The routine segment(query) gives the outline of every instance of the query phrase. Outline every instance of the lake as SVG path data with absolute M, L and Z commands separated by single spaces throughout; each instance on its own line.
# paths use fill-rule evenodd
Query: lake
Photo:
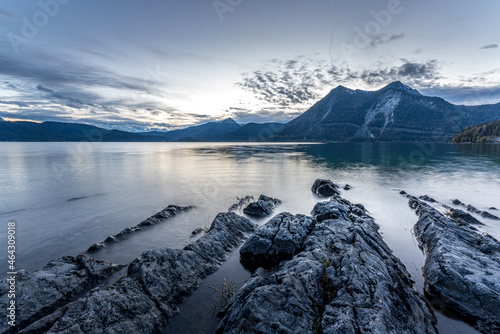
M 6 249 L 7 222 L 12 220 L 17 222 L 17 269 L 37 270 L 53 258 L 85 252 L 89 246 L 138 223 L 169 205 L 196 205 L 195 209 L 141 232 L 122 242 L 99 252 L 96 257 L 119 263 L 128 263 L 147 249 L 164 247 L 181 248 L 189 242 L 191 231 L 209 226 L 216 214 L 226 210 L 240 197 L 263 194 L 281 199 L 283 203 L 276 211 L 308 214 L 319 199 L 309 190 L 316 178 L 328 178 L 342 186 L 352 185 L 351 191 L 342 191 L 342 196 L 355 203 L 363 204 L 381 227 L 381 233 L 385 241 L 407 267 L 421 292 L 423 284 L 421 273 L 424 257 L 412 233 L 417 218 L 398 189 L 418 196 L 426 194 L 448 206 L 454 198 L 483 210 L 493 207 L 500 208 L 500 145 L 407 144 L 385 143 L 310 144 L 160 143 L 0 143 L 0 192 L 1 249 Z M 251 275 L 240 267 L 237 256 L 233 256 L 216 277 L 235 278 L 240 284 Z M 440 333 L 477 333 L 467 325 L 438 315 Z M 189 332 L 197 324 L 186 324 L 186 312 L 176 318 L 165 332 Z M 477 216 L 485 225 L 478 228 L 500 239 L 500 223 Z M 188 299 L 188 305 L 207 295 L 208 290 L 205 282 L 201 289 Z M 0 268 L 3 278 L 7 271 L 7 254 L 3 251 L 0 255 Z M 200 310 L 196 314 L 202 322 L 207 310 Z M 255 221 L 261 225 L 265 220 Z

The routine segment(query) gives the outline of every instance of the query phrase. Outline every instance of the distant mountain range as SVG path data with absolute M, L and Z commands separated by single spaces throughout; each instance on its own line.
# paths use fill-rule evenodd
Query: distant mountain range
M 266 123 L 262 124 L 250 123 L 242 126 L 230 118 L 220 121 L 207 123 L 202 125 L 189 127 L 185 129 L 165 132 L 157 131 L 137 133 L 115 130 L 107 130 L 89 125 L 72 123 L 46 122 L 41 123 L 22 121 L 11 122 L 0 119 L 0 141 L 93 141 L 116 142 L 145 142 L 168 141 L 228 141 L 232 142 L 241 141 L 266 141 L 284 124 L 278 123 Z
M 224 141 L 228 142 L 247 141 L 282 141 L 305 142 L 363 141 L 449 141 L 459 132 L 467 127 L 500 119 L 500 104 L 473 106 L 454 105 L 441 98 L 425 96 L 400 82 L 394 82 L 379 90 L 375 91 L 354 90 L 339 86 L 301 115 L 286 124 L 276 123 L 250 123 L 242 126 L 230 118 L 224 120 L 167 132 L 158 131 L 135 133 L 116 130 L 107 130 L 88 125 L 68 123 L 48 122 L 39 123 L 29 122 L 6 122 L 0 118 L 0 141 L 133 141 Z
M 500 118 L 500 104 L 475 106 L 465 106 L 452 104 L 439 97 L 424 96 L 417 91 L 399 82 L 394 82 L 379 90 L 371 91 L 353 90 L 340 86 L 334 89 L 325 97 L 303 114 L 283 126 L 272 139 L 279 141 L 365 141 L 450 141 L 453 136 L 465 127 L 482 123 Z
M 500 143 L 500 118 L 498 120 L 475 126 L 468 127 L 462 131 L 453 138 L 452 142 L 459 143 L 484 143 L 491 142 Z
M 86 141 L 126 142 L 160 141 L 161 137 L 148 136 L 117 130 L 107 130 L 90 125 L 71 123 L 51 122 L 35 123 L 37 122 L 18 121 L 14 122 L 6 121 L 0 121 L 0 141 Z

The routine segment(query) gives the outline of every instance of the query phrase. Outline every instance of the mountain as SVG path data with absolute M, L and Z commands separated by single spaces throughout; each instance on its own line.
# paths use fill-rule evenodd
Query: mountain
M 477 106 L 464 106 L 452 104 L 439 97 L 425 96 L 398 81 L 392 83 L 377 91 L 352 90 L 343 86 L 339 86 L 301 115 L 283 126 L 272 138 L 277 141 L 364 141 L 368 140 L 387 141 L 427 141 L 431 140 L 448 141 L 459 131 L 468 126 L 478 124 L 500 118 L 500 104 Z
M 471 143 L 500 142 L 500 119 L 494 121 L 475 126 L 470 126 L 463 130 L 453 138 L 452 142 L 457 143 L 465 143 L 463 142 Z
M 172 141 L 176 141 L 183 140 L 183 138 L 193 139 L 202 141 L 203 140 L 208 140 L 234 131 L 242 127 L 232 119 L 229 118 L 224 120 L 215 122 L 210 122 L 202 125 L 194 126 L 179 130 L 175 130 L 164 133 L 162 136 L 165 140 Z
M 0 122 L 0 141 L 93 141 L 116 142 L 130 142 L 153 141 L 160 141 L 164 140 L 162 137 L 148 136 L 116 130 L 107 130 L 93 126 L 83 124 L 52 122 L 46 122 L 40 123 L 23 121 L 9 122 Z
M 147 132 L 138 132 L 136 133 L 145 136 L 156 136 L 160 137 L 164 136 L 167 132 L 168 131 L 151 131 Z
M 247 141 L 254 142 L 269 141 L 272 136 L 284 125 L 281 123 L 265 123 L 261 124 L 257 123 L 247 123 L 247 124 L 229 133 L 217 136 L 210 137 L 213 141 L 243 142 Z

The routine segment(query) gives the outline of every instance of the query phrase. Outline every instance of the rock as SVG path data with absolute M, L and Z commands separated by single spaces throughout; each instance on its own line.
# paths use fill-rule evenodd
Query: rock
M 129 265 L 127 276 L 113 284 L 99 287 L 91 291 L 89 295 L 75 302 L 55 324 L 50 328 L 49 333 L 160 333 L 170 317 L 178 312 L 178 307 L 185 297 L 195 290 L 206 276 L 216 271 L 227 256 L 227 253 L 238 246 L 247 234 L 255 231 L 256 226 L 247 219 L 232 213 L 221 213 L 214 220 L 208 233 L 182 250 L 164 249 L 147 251 Z
M 148 218 L 144 221 L 138 224 L 137 227 L 141 227 L 155 225 L 171 218 L 182 212 L 184 212 L 192 209 L 194 207 L 190 206 L 182 207 L 181 206 L 169 205 L 168 207 Z
M 414 229 L 420 245 L 425 252 L 426 257 L 423 272 L 425 283 L 425 292 L 436 307 L 469 323 L 479 330 L 485 333 L 500 333 L 500 270 L 500 243 L 489 235 L 479 232 L 474 226 L 459 224 L 454 219 L 449 219 L 435 209 L 413 197 L 409 201 L 410 207 L 414 209 L 419 217 Z
M 315 205 L 311 213 L 311 214 L 318 222 L 322 222 L 323 220 L 332 219 L 348 219 L 349 213 L 347 210 L 346 206 L 342 205 L 338 205 L 338 200 L 334 198 L 329 201 L 320 202 Z
M 428 202 L 434 203 L 438 202 L 436 200 L 432 198 L 427 195 L 422 195 L 424 196 L 420 196 L 419 198 Z
M 230 301 L 218 326 L 217 333 L 405 333 L 436 333 L 434 316 L 422 297 L 414 290 L 412 281 L 403 264 L 395 257 L 377 232 L 378 227 L 371 217 L 357 218 L 353 221 L 337 213 L 342 212 L 350 212 L 352 207 L 339 199 L 333 198 L 328 204 L 332 211 L 331 216 L 338 215 L 337 219 L 327 219 L 317 223 L 310 233 L 304 240 L 301 251 L 290 260 L 283 262 L 269 270 L 260 267 Z
M 467 205 L 466 207 L 467 211 L 470 211 L 471 212 L 480 214 L 482 212 L 475 207 L 471 205 Z
M 348 184 L 346 184 L 343 189 L 347 191 L 352 189 L 352 187 Z
M 284 260 L 289 260 L 300 251 L 305 237 L 307 236 L 314 226 L 315 222 L 312 218 L 302 215 L 293 215 L 289 213 L 280 213 L 258 229 L 254 235 L 247 240 L 240 250 L 241 262 L 247 267 L 253 269 L 259 267 L 270 267 L 279 263 Z
M 490 207 L 489 210 L 493 210 L 497 211 L 499 210 L 495 207 Z
M 482 211 L 471 205 L 467 205 L 463 203 L 458 200 L 454 200 L 453 203 L 453 204 L 460 205 L 464 207 L 469 211 L 480 215 L 483 217 L 495 220 L 500 220 L 500 218 L 486 211 Z M 492 207 L 493 208 L 489 208 L 489 210 L 496 210 L 496 208 Z M 478 222 L 474 223 L 477 224 L 477 223 Z
M 243 211 L 247 215 L 258 217 L 263 217 L 272 214 L 274 210 L 277 206 L 281 204 L 281 200 L 274 198 L 268 197 L 264 195 L 260 195 L 259 199 L 255 202 L 250 203 Z
M 482 223 L 471 215 L 461 210 L 450 208 L 450 213 L 451 211 L 450 217 L 458 221 L 463 224 L 484 225 L 483 223 Z
M 41 269 L 31 273 L 23 270 L 19 271 L 16 276 L 16 305 L 17 311 L 15 329 L 18 331 L 39 319 L 53 312 L 96 284 L 102 282 L 113 273 L 125 266 L 114 264 L 107 261 L 96 260 L 85 255 L 74 257 L 68 256 L 51 261 Z M 6 278 L 0 284 L 0 306 L 3 310 L 7 310 L 9 285 Z M 14 332 L 5 320 L 0 323 L 0 333 L 9 333 Z
M 110 236 L 100 243 L 96 243 L 89 247 L 87 251 L 89 253 L 94 253 L 100 250 L 105 247 L 124 239 L 131 234 L 136 232 L 143 231 L 145 227 L 157 224 L 173 217 L 182 212 L 188 211 L 194 207 L 190 207 L 192 206 L 182 207 L 173 205 L 169 205 L 168 207 L 159 212 L 140 223 L 136 226 L 123 229 L 122 231 L 115 235 Z
M 364 212 L 365 212 L 367 211 L 365 207 L 363 206 L 365 205 L 359 204 L 354 204 L 354 206 L 360 209 Z
M 500 220 L 500 218 L 486 211 L 481 211 L 480 215 L 483 217 L 495 220 Z
M 195 230 L 191 232 L 191 237 L 193 237 L 203 232 L 204 231 L 203 228 L 199 228 L 195 229 Z
M 311 189 L 313 193 L 314 193 L 321 197 L 329 197 L 340 194 L 339 193 L 338 189 L 337 191 L 338 186 L 333 183 L 332 181 L 323 179 L 317 179 L 314 183 Z
M 74 302 L 65 305 L 58 309 L 54 312 L 33 323 L 19 332 L 19 334 L 35 334 L 46 333 L 65 313 L 74 303 Z
M 408 194 L 404 191 L 402 190 L 398 193 L 401 195 L 406 195 Z
M 238 198 L 237 196 L 237 203 L 233 204 L 228 210 L 228 212 L 232 212 L 241 210 L 243 207 L 249 203 L 254 200 L 253 196 L 246 196 L 242 198 Z

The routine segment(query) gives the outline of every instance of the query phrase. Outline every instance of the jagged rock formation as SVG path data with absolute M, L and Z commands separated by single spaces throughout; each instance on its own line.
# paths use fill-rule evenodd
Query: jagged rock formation
M 192 206 L 180 207 L 182 206 L 169 205 L 168 207 L 159 212 L 140 223 L 136 226 L 126 228 L 119 233 L 115 235 L 110 236 L 100 243 L 96 243 L 89 247 L 87 252 L 92 253 L 96 252 L 103 248 L 120 241 L 128 237 L 133 233 L 143 231 L 145 227 L 146 227 L 158 224 L 173 217 L 182 212 L 187 211 L 193 208 Z
M 477 329 L 485 333 L 500 333 L 500 243 L 489 235 L 480 232 L 472 226 L 448 218 L 432 207 L 414 197 L 409 196 L 409 206 L 414 209 L 419 217 L 414 229 L 421 246 L 425 252 L 426 257 L 423 273 L 425 280 L 425 291 L 436 307 L 471 324 Z
M 463 203 L 457 199 L 455 199 L 451 202 L 455 205 L 458 205 L 464 207 L 468 211 L 481 215 L 483 217 L 495 220 L 500 220 L 500 218 L 486 211 L 484 211 L 480 210 L 473 206 L 469 204 L 469 205 Z M 493 207 L 492 207 L 488 209 L 491 210 L 497 210 Z
M 243 211 L 245 214 L 256 217 L 264 217 L 272 214 L 274 210 L 277 206 L 281 204 L 281 200 L 263 195 L 260 195 L 257 201 L 249 204 Z
M 315 222 L 314 227 L 305 237 L 294 257 L 267 270 L 260 267 L 231 300 L 219 325 L 217 333 L 437 333 L 434 326 L 435 318 L 423 299 L 413 288 L 413 282 L 401 261 L 393 255 L 378 233 L 378 226 L 362 207 L 356 206 L 338 196 L 327 202 L 318 203 L 313 213 L 320 212 L 325 219 Z M 269 238 L 268 243 L 273 244 L 273 234 L 258 232 L 259 238 Z M 265 231 L 274 226 L 274 222 L 261 228 Z
M 48 333 L 159 333 L 169 317 L 176 313 L 177 309 L 183 298 L 197 288 L 203 278 L 217 270 L 226 257 L 228 252 L 238 246 L 247 234 L 255 231 L 255 225 L 245 218 L 232 213 L 221 213 L 214 220 L 207 234 L 182 250 L 164 249 L 147 251 L 129 265 L 127 276 L 114 284 L 102 286 L 93 290 L 85 297 L 74 303 L 50 329 Z
M 337 189 L 338 189 L 338 186 L 331 181 L 329 180 L 321 179 L 317 179 L 314 183 L 311 189 L 312 192 L 321 197 L 328 197 L 332 196 L 337 195 L 340 193 Z
M 421 199 L 428 202 L 433 203 L 437 203 L 437 201 L 436 200 L 432 198 L 427 195 L 423 195 L 419 197 Z
M 244 206 L 254 200 L 253 196 L 244 196 L 246 197 L 238 198 L 237 197 L 237 202 L 231 205 L 231 207 L 229 207 L 228 212 L 233 212 L 242 210 Z
M 18 331 L 37 320 L 53 312 L 96 284 L 102 282 L 113 273 L 125 266 L 114 264 L 107 261 L 96 260 L 85 255 L 80 255 L 76 258 L 68 256 L 51 261 L 41 269 L 31 273 L 23 270 L 19 271 L 16 276 L 16 327 L 11 328 L 4 319 L 0 324 L 0 333 L 13 333 Z M 9 301 L 8 297 L 9 283 L 5 278 L 0 284 L 0 306 L 3 310 L 7 310 Z
M 483 225 L 485 225 L 468 213 L 458 209 L 454 209 L 449 207 L 445 207 L 449 209 L 450 213 L 450 218 L 451 218 L 463 224 Z
M 310 232 L 314 226 L 314 220 L 310 217 L 302 215 L 293 215 L 289 213 L 280 213 L 257 230 L 253 236 L 247 240 L 240 250 L 241 262 L 246 266 L 250 268 L 265 267 L 270 267 L 279 263 L 284 260 L 289 260 L 301 249 L 304 239 Z

